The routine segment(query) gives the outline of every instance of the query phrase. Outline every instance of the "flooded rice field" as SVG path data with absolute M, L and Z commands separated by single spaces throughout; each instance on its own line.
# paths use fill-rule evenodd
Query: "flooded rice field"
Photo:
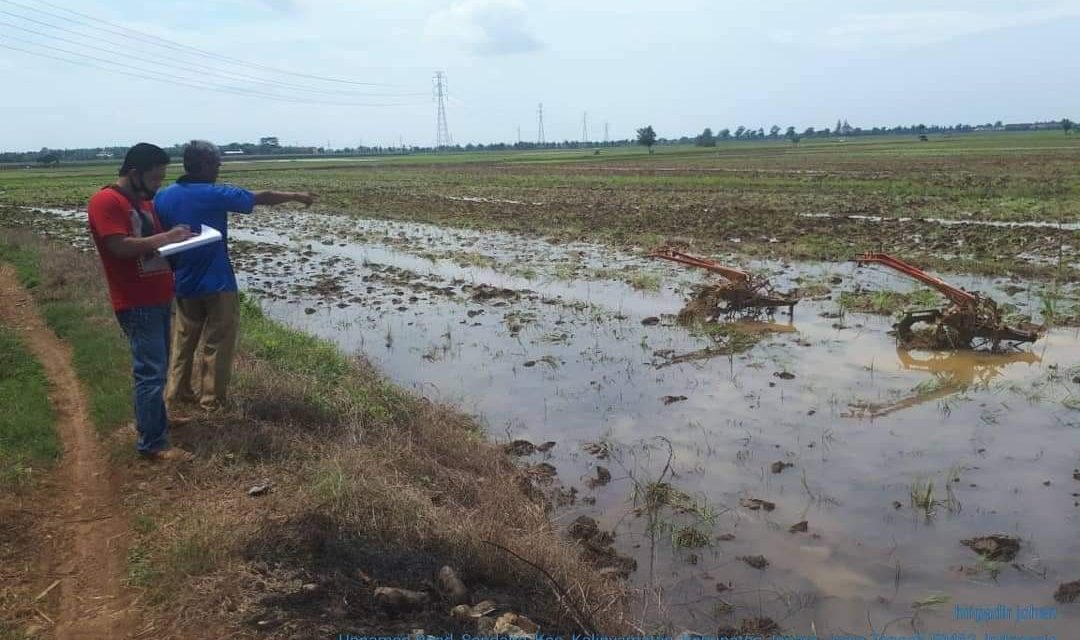
M 708 281 L 707 274 L 586 243 L 554 243 L 505 233 L 452 230 L 428 225 L 312 214 L 264 213 L 233 219 L 233 257 L 243 284 L 270 316 L 370 358 L 395 382 L 478 415 L 494 439 L 510 443 L 536 477 L 557 476 L 555 519 L 570 530 L 588 528 L 590 517 L 615 537 L 606 570 L 630 575 L 646 619 L 709 634 L 747 618 L 768 617 L 791 633 L 846 634 L 979 633 L 1054 634 L 1063 639 L 1080 625 L 1080 610 L 1054 602 L 1058 585 L 1080 579 L 1080 336 L 1075 328 L 1053 329 L 1032 346 L 1005 353 L 907 351 L 896 346 L 889 317 L 851 312 L 838 303 L 842 292 L 915 289 L 915 285 L 879 270 L 847 264 L 728 261 L 803 295 L 793 314 L 687 329 L 675 320 L 694 284 Z M 957 285 L 986 293 L 1039 321 L 1046 289 L 1017 280 L 948 278 Z M 1013 607 L 1009 620 L 975 622 L 963 607 Z M 1031 607 L 1035 619 L 1019 621 L 1017 607 Z M 994 533 L 1008 539 L 971 540 Z

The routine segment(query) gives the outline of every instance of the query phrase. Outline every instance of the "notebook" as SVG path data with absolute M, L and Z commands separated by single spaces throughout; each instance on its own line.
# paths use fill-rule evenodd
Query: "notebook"
M 163 246 L 158 249 L 158 253 L 162 256 L 170 256 L 188 250 L 222 240 L 222 236 L 220 232 L 212 227 L 202 224 L 200 233 L 182 242 L 172 243 Z

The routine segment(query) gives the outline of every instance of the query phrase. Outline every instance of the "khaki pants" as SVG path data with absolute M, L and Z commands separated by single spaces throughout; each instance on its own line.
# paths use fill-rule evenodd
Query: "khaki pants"
M 239 303 L 237 292 L 223 292 L 205 296 L 175 300 L 172 326 L 171 359 L 166 394 L 166 404 L 171 408 L 184 403 L 198 403 L 203 409 L 212 410 L 221 408 L 225 402 L 237 341 L 239 318 Z

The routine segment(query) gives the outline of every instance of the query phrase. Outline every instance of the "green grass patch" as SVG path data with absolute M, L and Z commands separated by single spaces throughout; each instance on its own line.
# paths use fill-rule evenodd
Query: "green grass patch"
M 866 290 L 853 292 L 849 291 L 841 292 L 839 302 L 842 308 L 848 311 L 887 315 L 892 315 L 908 309 L 934 308 L 942 303 L 941 297 L 935 292 L 928 289 L 920 289 L 909 292 L 899 292 L 890 290 L 872 291 Z
M 287 327 L 265 316 L 257 302 L 246 296 L 241 296 L 241 315 L 240 348 L 248 356 L 268 363 L 278 372 L 301 377 L 310 383 L 304 399 L 329 415 L 340 414 L 336 404 L 345 399 L 368 420 L 385 421 L 393 420 L 395 415 L 406 410 L 410 404 L 404 391 L 377 374 L 357 376 L 357 364 L 341 353 L 333 343 Z
M 498 268 L 498 261 L 493 257 L 478 253 L 472 252 L 461 252 L 453 255 L 452 260 L 458 265 L 465 268 L 474 267 L 493 269 Z
M 672 532 L 672 544 L 675 549 L 699 549 L 709 545 L 709 538 L 707 534 L 703 532 L 698 528 L 690 525 L 684 526 L 674 526 Z
M 57 301 L 42 304 L 42 312 L 49 327 L 72 347 L 73 361 L 76 372 L 89 396 L 91 419 L 100 431 L 106 432 L 130 420 L 132 415 L 132 385 L 129 347 L 112 315 L 85 303 L 70 301 Z
M 0 405 L 3 409 L 0 413 L 0 486 L 20 485 L 32 478 L 32 469 L 38 465 L 48 465 L 60 455 L 60 445 L 55 429 L 55 418 L 48 395 L 49 384 L 42 366 L 26 348 L 9 327 L 0 326 Z
M 140 543 L 130 547 L 127 558 L 127 578 L 130 586 L 138 588 L 150 587 L 158 581 L 159 571 L 154 567 L 149 549 Z
M 313 377 L 318 384 L 330 386 L 339 384 L 350 372 L 348 360 L 331 343 L 281 325 L 266 317 L 256 301 L 244 295 L 241 301 L 241 349 L 259 359 L 272 362 L 275 367 L 285 372 Z
M 0 241 L 0 258 L 14 265 L 21 283 L 30 290 L 48 327 L 71 346 L 74 368 L 88 396 L 92 421 L 99 432 L 106 432 L 131 420 L 133 410 L 131 403 L 132 385 L 129 347 L 106 300 L 99 295 L 106 283 L 96 280 L 100 275 L 87 264 L 73 261 L 83 257 L 73 258 L 62 249 L 52 248 L 40 242 L 27 241 L 22 235 L 13 232 Z
M 633 289 L 645 291 L 660 291 L 662 280 L 660 275 L 652 273 L 637 272 L 627 276 L 627 281 Z
M 11 264 L 15 268 L 18 279 L 27 289 L 34 289 L 40 285 L 41 279 L 36 250 L 29 247 L 16 244 L 0 244 L 0 259 Z

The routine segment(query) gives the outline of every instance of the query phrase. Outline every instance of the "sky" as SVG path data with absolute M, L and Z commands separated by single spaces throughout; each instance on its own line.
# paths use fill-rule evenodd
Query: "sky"
M 537 139 L 537 109 L 543 103 L 545 140 L 581 140 L 584 124 L 591 140 L 631 138 L 637 128 L 651 124 L 661 138 L 696 134 L 704 128 L 832 127 L 839 118 L 861 127 L 1080 119 L 1080 0 L 980 1 L 871 0 L 247 0 L 124 2 L 109 0 L 0 0 L 0 150 L 118 146 L 145 140 L 167 145 L 198 137 L 224 143 L 277 135 L 283 143 L 338 147 L 365 145 L 432 145 L 437 135 L 433 72 L 445 71 L 447 122 L 454 143 L 509 142 Z

